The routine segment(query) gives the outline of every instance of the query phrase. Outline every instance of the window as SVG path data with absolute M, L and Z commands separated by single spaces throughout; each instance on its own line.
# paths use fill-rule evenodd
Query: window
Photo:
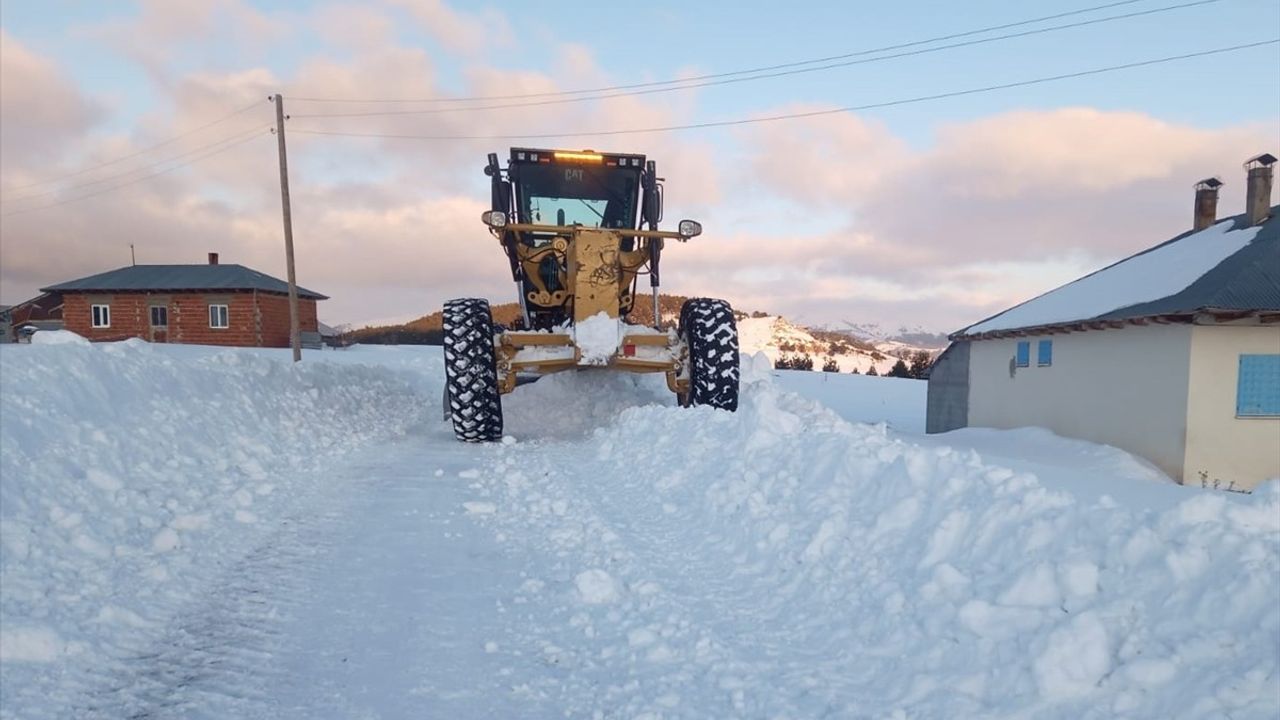
M 209 307 L 209 322 L 211 328 L 224 329 L 229 327 L 228 309 L 228 305 L 224 304 L 211 304 Z
M 1030 341 L 1020 341 L 1017 343 L 1016 360 L 1016 367 L 1029 367 L 1030 345 Z
M 1237 389 L 1237 417 L 1280 417 L 1280 354 L 1246 354 L 1239 357 L 1239 369 Z
M 518 216 L 521 221 L 545 224 L 581 224 L 587 227 L 634 227 L 640 176 L 640 167 L 625 168 L 579 163 L 518 163 L 512 163 L 512 178 L 516 184 Z
M 91 324 L 93 328 L 110 328 L 110 310 L 109 305 L 101 304 L 91 305 Z
M 1039 340 L 1037 350 L 1037 362 L 1038 366 L 1052 366 L 1052 340 Z
M 154 305 L 150 307 L 150 322 L 152 327 L 167 327 L 167 306 Z

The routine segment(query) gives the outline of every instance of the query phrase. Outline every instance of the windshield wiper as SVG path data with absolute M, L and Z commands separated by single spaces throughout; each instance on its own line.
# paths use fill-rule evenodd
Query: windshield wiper
M 603 213 L 597 210 L 590 204 L 585 200 L 581 198 L 577 198 L 579 202 L 585 206 L 600 218 L 603 223 L 604 218 Z

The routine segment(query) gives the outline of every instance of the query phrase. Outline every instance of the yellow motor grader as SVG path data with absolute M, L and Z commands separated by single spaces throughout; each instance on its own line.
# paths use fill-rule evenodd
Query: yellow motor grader
M 701 405 L 732 411 L 737 409 L 739 380 L 738 336 L 732 308 L 722 300 L 695 298 L 682 305 L 677 326 L 664 328 L 658 304 L 660 262 L 665 240 L 686 241 L 702 233 L 699 222 L 680 220 L 675 231 L 661 231 L 663 187 L 654 162 L 641 155 L 512 147 L 506 170 L 492 153 L 484 170 L 491 180 L 491 209 L 481 216 L 506 253 L 519 298 L 521 317 L 511 328 L 495 327 L 487 299 L 467 298 L 448 301 L 444 307 L 445 410 L 459 440 L 475 442 L 498 440 L 503 432 L 501 397 L 524 381 L 559 371 L 597 369 L 662 374 L 682 406 Z M 647 275 L 652 295 L 654 324 L 648 327 L 627 320 L 636 302 L 639 278 Z

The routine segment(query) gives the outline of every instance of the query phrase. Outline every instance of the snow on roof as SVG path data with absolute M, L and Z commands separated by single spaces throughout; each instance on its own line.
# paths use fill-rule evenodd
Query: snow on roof
M 1229 218 L 1201 231 L 1183 235 L 1062 286 L 957 332 L 954 336 L 970 336 L 990 332 L 1040 327 L 1085 320 L 1136 317 L 1160 313 L 1190 312 L 1202 309 L 1275 309 L 1258 305 L 1280 296 L 1280 279 L 1272 266 L 1280 252 L 1280 223 L 1273 219 L 1257 226 L 1244 228 L 1242 217 Z M 1225 298 L 1235 299 L 1229 305 L 1215 301 Z M 1268 230 L 1265 238 L 1258 238 L 1264 228 Z M 1225 272 L 1212 272 L 1221 267 Z

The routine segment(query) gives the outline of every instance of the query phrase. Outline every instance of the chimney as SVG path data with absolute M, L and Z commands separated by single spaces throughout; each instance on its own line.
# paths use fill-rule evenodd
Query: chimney
M 1271 191 L 1273 172 L 1272 166 L 1277 162 L 1277 158 L 1269 153 L 1264 153 L 1248 160 L 1244 165 L 1247 172 L 1246 215 L 1247 227 L 1259 225 L 1269 217 L 1271 202 Z
M 1193 230 L 1199 231 L 1209 227 L 1216 222 L 1216 215 L 1219 189 L 1224 183 L 1216 177 L 1212 177 L 1199 181 L 1195 186 L 1195 192 L 1193 226 Z
M 208 265 L 219 265 L 219 257 L 218 253 L 214 252 L 210 252 L 208 255 Z

